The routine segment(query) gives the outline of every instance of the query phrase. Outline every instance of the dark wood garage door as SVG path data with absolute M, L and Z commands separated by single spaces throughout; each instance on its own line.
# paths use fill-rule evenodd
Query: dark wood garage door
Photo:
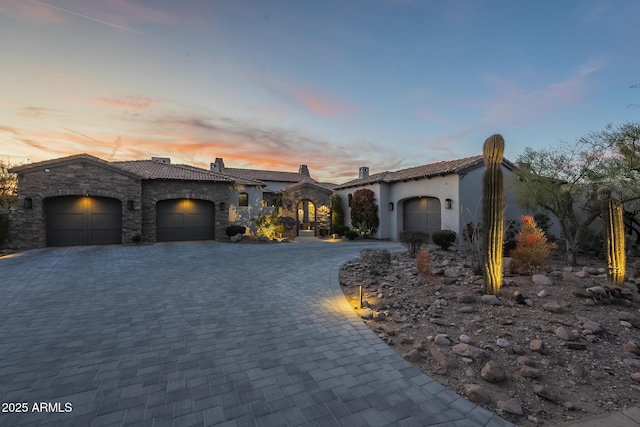
M 52 198 L 45 200 L 46 229 L 47 233 L 47 246 L 101 245 L 106 244 L 120 244 L 122 240 L 122 206 L 119 200 L 110 198 L 79 196 L 65 196 Z
M 403 228 L 407 231 L 416 231 L 427 232 L 431 236 L 433 232 L 441 229 L 441 209 L 439 199 L 431 197 L 422 197 L 405 201 L 403 207 Z
M 191 199 L 173 199 L 156 202 L 156 241 L 163 241 L 213 240 L 215 237 L 215 208 L 214 203 L 205 200 Z

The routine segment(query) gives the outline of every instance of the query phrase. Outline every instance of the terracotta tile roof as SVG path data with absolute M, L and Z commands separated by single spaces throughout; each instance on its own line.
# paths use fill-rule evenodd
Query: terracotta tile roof
M 462 173 L 466 170 L 483 164 L 483 154 L 454 160 L 437 162 L 391 172 L 387 171 L 371 175 L 369 177 L 353 180 L 337 186 L 336 189 L 345 188 L 383 182 L 389 183 L 402 181 L 413 180 L 441 175 L 456 174 Z
M 267 186 L 264 182 L 257 180 L 253 179 L 249 179 L 241 177 L 233 176 L 224 172 L 215 172 L 205 169 L 183 164 L 177 164 L 172 166 L 174 166 L 191 169 L 198 172 L 202 172 L 203 171 L 212 174 L 226 177 L 232 179 L 235 183 L 240 184 L 246 185 Z
M 225 167 L 223 170 L 224 173 L 229 175 L 247 179 L 263 181 L 268 181 L 289 182 L 293 183 L 302 182 L 317 182 L 309 176 L 295 172 L 288 172 L 250 169 L 230 168 Z
M 197 181 L 208 181 L 227 182 L 232 183 L 236 181 L 233 178 L 223 174 L 191 166 L 174 164 L 165 164 L 151 160 L 139 160 L 137 161 L 126 161 L 110 162 L 110 163 L 123 170 L 135 173 L 144 179 L 190 180 Z
M 140 178 L 140 176 L 134 172 L 121 169 L 113 163 L 85 153 L 84 153 L 64 157 L 20 165 L 10 169 L 10 172 L 15 173 L 19 173 L 42 168 L 62 166 L 79 162 L 87 162 L 100 167 L 128 175 L 136 178 Z

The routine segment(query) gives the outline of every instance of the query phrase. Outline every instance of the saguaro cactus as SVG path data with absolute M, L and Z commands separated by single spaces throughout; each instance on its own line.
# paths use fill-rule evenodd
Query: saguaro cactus
M 485 293 L 489 294 L 498 295 L 502 284 L 503 232 L 504 234 L 504 189 L 502 167 L 502 163 L 505 145 L 503 137 L 495 133 L 484 141 L 483 149 L 485 170 L 483 178 L 483 245 Z
M 601 187 L 598 191 L 598 198 L 602 204 L 604 224 L 606 233 L 606 247 L 608 270 L 608 282 L 610 286 L 617 287 L 622 287 L 624 283 L 626 258 L 625 249 L 625 239 L 623 217 L 623 209 L 620 201 L 611 198 L 611 190 L 607 187 Z

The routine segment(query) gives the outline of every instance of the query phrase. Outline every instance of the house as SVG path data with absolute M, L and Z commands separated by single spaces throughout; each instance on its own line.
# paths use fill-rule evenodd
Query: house
M 116 244 L 184 240 L 204 240 L 225 237 L 225 228 L 229 225 L 228 210 L 231 203 L 230 194 L 239 187 L 258 193 L 265 185 L 259 181 L 235 177 L 187 165 L 173 165 L 168 158 L 154 158 L 148 160 L 109 162 L 87 154 L 80 154 L 67 157 L 18 166 L 10 170 L 18 175 L 19 208 L 10 213 L 10 241 L 15 248 L 100 244 Z
M 11 245 L 17 248 L 76 245 L 150 243 L 163 241 L 202 240 L 226 238 L 225 229 L 230 224 L 245 225 L 250 235 L 255 232 L 254 219 L 262 213 L 276 209 L 289 225 L 288 236 L 329 234 L 330 228 L 330 207 L 331 186 L 312 180 L 307 165 L 301 165 L 297 173 L 233 168 L 226 168 L 221 158 L 212 163 L 209 170 L 182 164 L 172 164 L 169 158 L 153 157 L 149 160 L 123 161 L 109 162 L 87 154 L 80 154 L 71 156 L 18 166 L 10 170 L 18 175 L 19 208 L 9 213 Z
M 229 222 L 252 227 L 250 219 L 259 211 L 258 201 L 265 208 L 272 207 L 278 209 L 279 215 L 288 226 L 287 237 L 293 237 L 301 235 L 316 236 L 329 234 L 331 230 L 331 222 L 330 201 L 333 190 L 334 184 L 318 182 L 312 178 L 307 165 L 300 165 L 297 172 L 289 172 L 266 170 L 231 168 L 226 167 L 222 158 L 216 158 L 215 162 L 211 164 L 211 170 L 247 180 L 256 180 L 265 184 L 261 194 L 250 194 L 240 187 L 240 192 L 231 197 L 239 197 L 237 205 L 232 207 L 229 213 Z
M 447 229 L 457 232 L 458 244 L 462 242 L 462 232 L 468 223 L 482 223 L 482 187 L 484 168 L 483 155 L 477 155 L 454 160 L 443 161 L 395 171 L 386 171 L 369 175 L 369 167 L 360 167 L 358 178 L 335 187 L 334 191 L 341 197 L 347 222 L 351 214 L 351 198 L 354 192 L 360 189 L 368 189 L 374 192 L 377 201 L 380 224 L 373 238 L 398 240 L 400 231 L 421 231 L 431 234 L 436 230 Z M 524 213 L 515 200 L 513 193 L 508 189 L 516 165 L 503 158 L 502 167 L 506 192 L 505 211 L 505 220 L 518 220 Z
M 350 217 L 350 200 L 355 191 L 366 188 L 372 190 L 377 201 L 380 224 L 373 237 L 396 240 L 402 230 L 424 231 L 431 234 L 439 229 L 450 229 L 457 233 L 459 241 L 466 224 L 481 222 L 482 177 L 485 168 L 482 155 L 434 163 L 406 169 L 369 174 L 369 168 L 361 166 L 358 178 L 340 185 L 319 182 L 312 178 L 306 165 L 300 165 L 298 172 L 288 172 L 225 167 L 223 158 L 218 158 L 206 169 L 180 164 L 172 164 L 170 158 L 156 157 L 146 160 L 109 162 L 87 154 L 80 154 L 11 168 L 18 176 L 19 208 L 9 213 L 11 244 L 17 248 L 95 244 L 128 244 L 137 242 L 152 243 L 160 241 L 226 239 L 225 228 L 231 224 L 245 225 L 250 235 L 256 231 L 253 220 L 261 214 L 275 209 L 288 227 L 286 236 L 321 236 L 331 233 L 331 196 L 336 193 L 341 199 L 348 222 Z M 515 166 L 505 158 L 502 163 L 506 192 L 506 220 L 517 220 L 523 213 L 508 188 Z

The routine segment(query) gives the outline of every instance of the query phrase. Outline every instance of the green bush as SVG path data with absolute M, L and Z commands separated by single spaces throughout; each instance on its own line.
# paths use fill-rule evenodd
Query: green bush
M 433 232 L 432 239 L 434 243 L 444 250 L 446 250 L 454 244 L 457 236 L 455 232 L 451 230 L 441 230 Z
M 226 226 L 225 232 L 228 237 L 231 237 L 237 234 L 241 234 L 244 235 L 246 231 L 246 227 L 245 226 L 235 225 L 231 225 L 227 227 Z
M 334 227 L 334 232 L 340 236 L 344 236 L 345 234 L 349 229 L 349 227 L 345 225 L 338 225 Z
M 349 240 L 353 240 L 357 238 L 359 235 L 359 233 L 357 231 L 348 229 L 344 234 L 344 236 L 348 238 Z
M 425 232 L 413 231 L 401 231 L 399 235 L 399 239 L 402 244 L 406 247 L 410 256 L 413 257 L 417 254 L 421 247 L 427 244 L 429 240 L 429 234 Z
M 256 235 L 260 236 L 264 236 L 270 239 L 273 239 L 277 237 L 281 237 L 284 232 L 286 231 L 285 226 L 282 222 L 280 217 L 278 216 L 278 212 L 275 210 L 270 213 L 266 213 L 262 214 L 256 219 L 254 221 L 257 227 Z

